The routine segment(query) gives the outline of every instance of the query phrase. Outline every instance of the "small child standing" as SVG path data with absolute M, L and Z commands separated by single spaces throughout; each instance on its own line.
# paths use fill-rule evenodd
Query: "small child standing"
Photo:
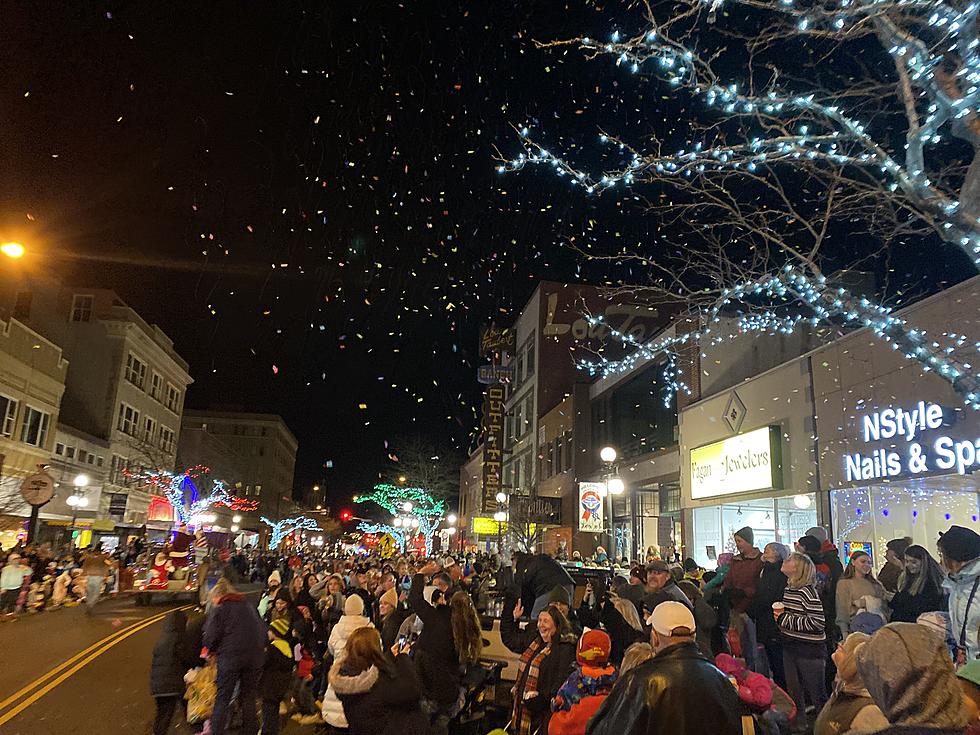
M 302 724 L 314 724 L 322 721 L 314 700 L 312 688 L 313 676 L 315 643 L 310 623 L 304 620 L 300 620 L 295 623 L 292 631 L 295 642 L 293 653 L 293 658 L 296 663 L 296 670 L 292 693 L 292 697 L 298 711 L 292 718 Z
M 268 641 L 265 651 L 265 658 L 259 686 L 262 700 L 262 735 L 278 735 L 280 727 L 280 705 L 290 688 L 294 666 L 293 652 L 287 639 L 289 628 L 287 621 L 279 619 L 272 622 L 268 631 Z

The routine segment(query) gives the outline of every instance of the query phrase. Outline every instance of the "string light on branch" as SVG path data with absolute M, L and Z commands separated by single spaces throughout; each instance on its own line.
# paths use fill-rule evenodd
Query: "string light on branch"
M 375 503 L 392 515 L 409 514 L 410 518 L 418 523 L 418 534 L 424 538 L 427 553 L 431 553 L 433 536 L 438 525 L 445 513 L 445 502 L 435 498 L 423 488 L 398 486 L 389 484 L 379 484 L 374 487 L 372 492 L 355 498 L 355 503 Z M 405 531 L 404 524 L 401 532 Z
M 259 519 L 271 528 L 271 534 L 269 544 L 269 548 L 274 550 L 281 544 L 284 539 L 292 533 L 298 530 L 314 531 L 321 530 L 316 520 L 305 516 L 301 516 L 282 519 L 278 521 L 273 521 L 263 516 Z
M 365 534 L 389 534 L 394 538 L 398 545 L 401 552 L 404 552 L 406 545 L 404 534 L 404 529 L 385 524 L 366 522 L 360 522 L 357 528 Z

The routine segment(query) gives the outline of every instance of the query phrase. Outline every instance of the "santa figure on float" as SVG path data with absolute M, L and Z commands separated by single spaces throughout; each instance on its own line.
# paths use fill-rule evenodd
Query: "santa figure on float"
M 169 573 L 175 568 L 164 552 L 158 552 L 155 557 L 153 565 L 150 570 L 146 586 L 149 589 L 168 589 Z
M 169 553 L 170 560 L 174 568 L 183 568 L 189 566 L 189 556 L 194 537 L 188 532 L 188 528 L 186 524 L 181 524 L 174 533 Z

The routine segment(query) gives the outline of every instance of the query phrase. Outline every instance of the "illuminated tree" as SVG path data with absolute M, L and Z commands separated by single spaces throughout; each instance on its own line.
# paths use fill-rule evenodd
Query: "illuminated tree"
M 163 470 L 145 470 L 134 473 L 124 470 L 124 474 L 133 479 L 145 483 L 163 493 L 177 514 L 180 526 L 190 524 L 195 517 L 212 507 L 224 505 L 234 510 L 246 512 L 257 509 L 257 502 L 235 496 L 229 493 L 223 481 L 211 478 L 211 487 L 208 494 L 202 496 L 195 481 L 209 474 L 210 470 L 206 467 L 198 465 L 187 469 L 181 473 L 174 473 Z
M 271 535 L 269 543 L 269 548 L 273 550 L 277 549 L 284 539 L 292 533 L 298 530 L 315 531 L 320 530 L 319 524 L 315 519 L 303 516 L 282 519 L 278 521 L 273 521 L 263 516 L 259 519 L 271 528 Z
M 782 0 L 680 0 L 659 17 L 648 2 L 644 29 L 628 37 L 615 30 L 605 42 L 587 37 L 538 45 L 555 50 L 577 45 L 589 58 L 608 57 L 640 79 L 655 82 L 664 98 L 681 100 L 694 111 L 682 126 L 688 134 L 681 145 L 669 145 L 655 134 L 641 144 L 604 132 L 598 136 L 604 152 L 596 174 L 595 157 L 567 148 L 580 162 L 553 152 L 526 126 L 518 131 L 524 152 L 498 166 L 501 172 L 543 165 L 586 194 L 598 195 L 643 185 L 651 192 L 646 208 L 666 225 L 685 227 L 691 239 L 682 246 L 602 255 L 573 244 L 583 255 L 646 265 L 652 282 L 639 286 L 649 297 L 684 305 L 693 325 L 688 333 L 661 339 L 621 363 L 599 359 L 583 366 L 605 374 L 627 368 L 640 354 L 675 361 L 679 347 L 722 338 L 712 329 L 723 313 L 738 312 L 740 330 L 779 333 L 818 323 L 844 329 L 862 327 L 949 383 L 972 408 L 980 408 L 980 376 L 974 366 L 978 344 L 955 332 L 928 335 L 894 314 L 878 298 L 841 287 L 823 268 L 890 258 L 896 243 L 925 243 L 930 257 L 964 257 L 975 269 L 980 262 L 980 123 L 980 60 L 976 3 L 959 7 L 934 0 L 835 0 L 822 4 Z M 833 252 L 833 237 L 849 241 Z M 685 387 L 670 379 L 670 392 Z
M 404 518 L 410 521 L 414 519 L 418 524 L 418 533 L 425 539 L 426 553 L 431 553 L 433 535 L 445 512 L 444 500 L 434 499 L 433 495 L 420 487 L 405 487 L 388 484 L 380 484 L 375 486 L 372 492 L 355 498 L 355 502 L 360 503 L 372 502 L 379 506 L 396 518 Z M 409 538 L 414 535 L 412 528 L 402 525 L 401 529 Z

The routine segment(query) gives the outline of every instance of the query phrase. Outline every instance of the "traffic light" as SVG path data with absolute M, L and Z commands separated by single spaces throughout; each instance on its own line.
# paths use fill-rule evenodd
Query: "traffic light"
M 347 510 L 342 510 L 340 513 L 340 521 L 345 522 L 350 521 L 352 517 L 351 511 Z

